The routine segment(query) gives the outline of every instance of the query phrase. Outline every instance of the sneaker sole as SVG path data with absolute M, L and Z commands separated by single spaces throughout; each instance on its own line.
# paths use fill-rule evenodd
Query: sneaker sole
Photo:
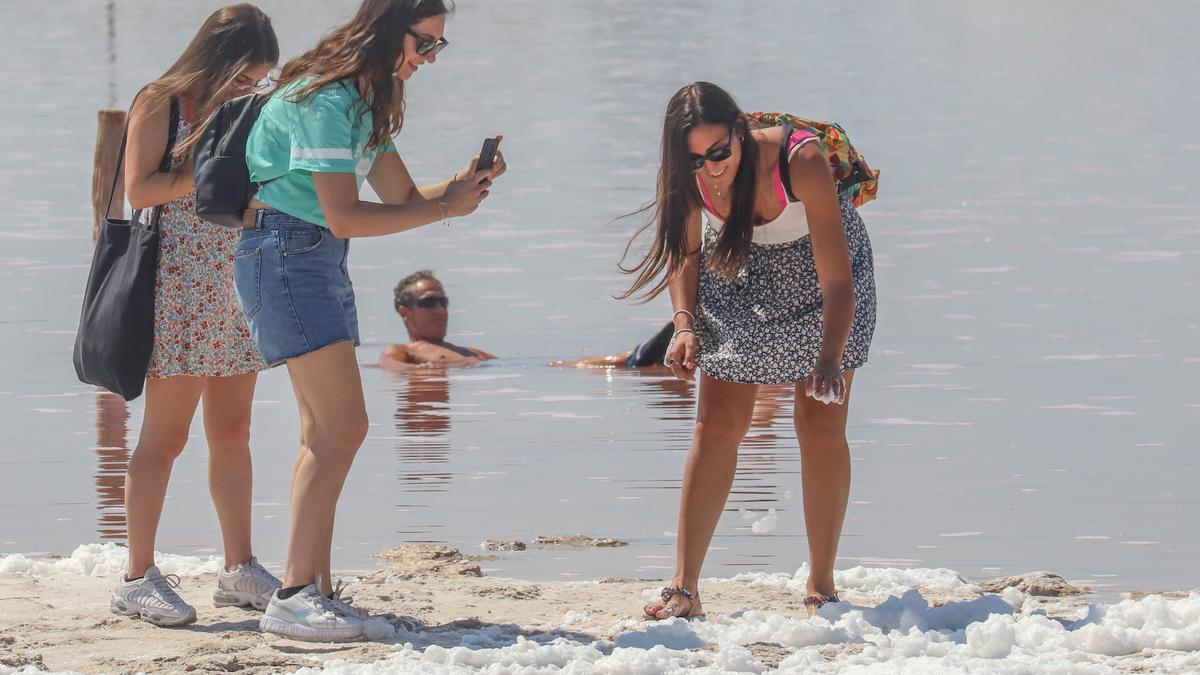
M 213 602 L 216 607 L 225 607 L 232 606 L 252 608 L 261 611 L 266 609 L 270 599 L 270 595 L 263 597 L 235 591 L 218 590 L 213 593 Z
M 176 627 L 191 624 L 197 620 L 195 613 L 180 619 L 174 619 L 157 614 L 147 609 L 126 602 L 114 596 L 110 602 L 110 609 L 113 613 L 143 620 L 161 627 Z
M 351 627 L 340 629 L 325 629 L 315 628 L 267 616 L 260 618 L 260 629 L 265 632 L 298 640 L 322 642 L 359 640 L 363 637 L 362 626 Z

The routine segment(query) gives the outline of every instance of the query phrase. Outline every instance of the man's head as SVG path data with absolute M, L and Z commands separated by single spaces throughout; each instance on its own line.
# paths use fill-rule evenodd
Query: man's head
M 394 306 L 404 321 L 411 341 L 428 341 L 437 343 L 445 340 L 448 324 L 448 298 L 442 285 L 429 270 L 422 270 L 404 277 L 396 286 L 394 292 Z

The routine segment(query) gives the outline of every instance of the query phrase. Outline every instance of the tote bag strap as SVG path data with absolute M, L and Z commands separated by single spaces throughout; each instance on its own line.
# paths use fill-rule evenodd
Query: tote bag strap
M 180 115 L 178 99 L 173 96 L 170 101 L 170 109 L 167 145 L 159 167 L 160 172 L 170 171 L 172 164 L 172 153 L 177 141 L 176 136 Z M 124 127 L 109 197 L 105 212 L 105 219 L 110 212 L 117 184 L 120 177 L 125 154 L 129 121 L 133 108 L 132 103 Z M 162 204 L 154 207 L 152 218 L 152 228 L 157 229 L 162 209 Z M 138 223 L 143 209 L 135 209 L 129 223 Z

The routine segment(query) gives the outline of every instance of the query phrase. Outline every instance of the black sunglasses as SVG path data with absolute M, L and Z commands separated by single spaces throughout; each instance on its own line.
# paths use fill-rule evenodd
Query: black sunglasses
M 720 147 L 713 149 L 701 156 L 689 153 L 690 157 L 690 166 L 693 171 L 698 171 L 704 167 L 706 161 L 719 162 L 726 160 L 732 155 L 732 140 L 736 129 L 736 125 L 731 125 L 729 138 L 726 144 Z
M 426 296 L 413 301 L 409 304 L 424 309 L 433 309 L 438 306 L 448 309 L 449 299 L 447 296 Z
M 418 33 L 409 28 L 407 33 L 417 39 L 418 43 L 416 49 L 416 53 L 421 56 L 425 56 L 431 54 L 435 55 L 445 48 L 450 43 L 444 37 L 438 38 L 432 38 Z

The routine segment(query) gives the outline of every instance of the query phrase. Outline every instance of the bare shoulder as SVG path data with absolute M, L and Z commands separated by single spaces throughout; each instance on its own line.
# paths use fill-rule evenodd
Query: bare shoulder
M 806 201 L 804 195 L 819 195 L 826 196 L 833 188 L 833 182 L 828 161 L 819 143 L 811 142 L 803 145 L 791 156 L 788 167 L 792 187 L 797 196 Z
M 398 344 L 392 344 L 385 348 L 380 358 L 379 365 L 383 367 L 391 366 L 410 363 L 411 355 L 406 345 Z
M 130 111 L 129 122 L 130 127 L 138 127 L 147 126 L 151 128 L 165 128 L 170 114 L 170 101 L 166 97 L 149 93 L 144 93 L 136 99 Z
M 784 140 L 782 126 L 772 126 L 751 131 L 759 148 L 760 165 L 767 170 L 773 170 L 779 161 L 779 153 Z

